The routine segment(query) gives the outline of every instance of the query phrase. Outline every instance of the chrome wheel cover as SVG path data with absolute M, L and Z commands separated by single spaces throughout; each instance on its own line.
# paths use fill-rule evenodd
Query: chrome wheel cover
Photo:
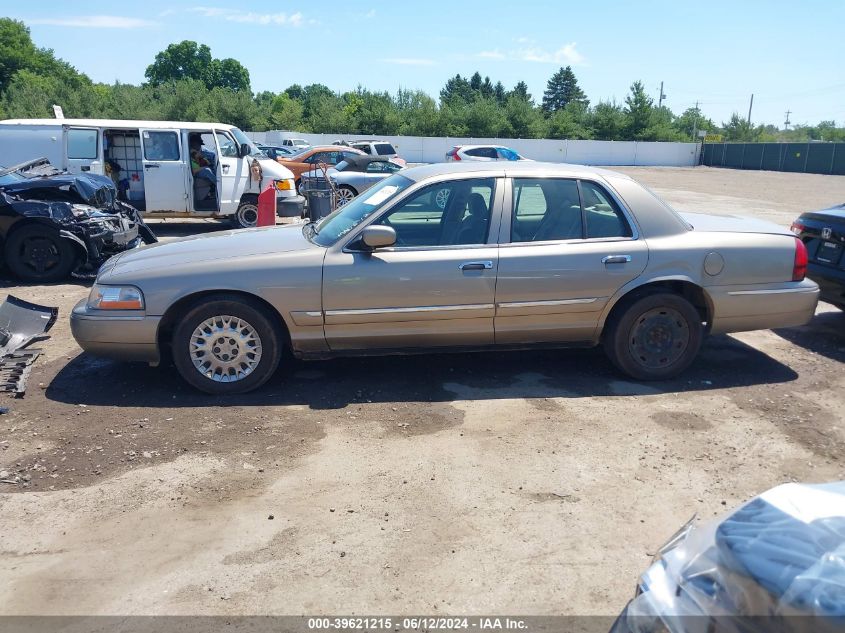
M 242 380 L 251 374 L 260 363 L 262 355 L 262 345 L 258 333 L 252 325 L 238 317 L 227 315 L 219 315 L 207 319 L 196 327 L 189 340 L 189 352 L 193 365 L 202 376 L 215 382 L 230 383 Z
M 246 228 L 257 226 L 258 212 L 257 206 L 252 204 L 243 204 L 237 210 L 237 218 L 240 225 Z
M 337 205 L 338 207 L 342 206 L 346 204 L 354 198 L 356 194 L 352 190 L 345 188 L 338 188 L 338 198 Z
M 435 195 L 435 202 L 438 208 L 445 209 L 448 202 L 449 197 L 451 193 L 451 189 L 445 188 L 437 191 Z

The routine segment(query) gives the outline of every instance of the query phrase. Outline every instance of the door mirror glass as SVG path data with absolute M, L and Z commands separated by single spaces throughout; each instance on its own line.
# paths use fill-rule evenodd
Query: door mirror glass
M 240 157 L 242 157 L 249 156 L 251 151 L 250 146 L 246 143 L 242 143 L 240 146 Z
M 396 243 L 396 233 L 393 228 L 384 226 L 369 226 L 364 229 L 362 233 L 362 241 L 365 246 L 373 249 L 392 246 Z

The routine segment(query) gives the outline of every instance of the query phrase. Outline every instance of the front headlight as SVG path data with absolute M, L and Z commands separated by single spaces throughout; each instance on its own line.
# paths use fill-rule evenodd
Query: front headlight
M 293 179 L 287 179 L 285 180 L 275 180 L 275 186 L 276 190 L 281 191 L 289 191 L 295 189 L 295 184 Z
M 92 309 L 105 310 L 144 310 L 144 299 L 141 290 L 133 286 L 110 286 L 95 284 L 92 288 L 89 296 L 87 306 Z

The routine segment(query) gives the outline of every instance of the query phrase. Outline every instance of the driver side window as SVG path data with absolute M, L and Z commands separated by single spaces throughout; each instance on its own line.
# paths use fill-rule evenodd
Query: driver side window
M 486 243 L 491 217 L 495 183 L 494 178 L 451 181 L 430 185 L 422 189 L 377 220 L 374 224 L 392 227 L 397 233 L 396 247 L 424 247 L 454 245 L 478 245 Z

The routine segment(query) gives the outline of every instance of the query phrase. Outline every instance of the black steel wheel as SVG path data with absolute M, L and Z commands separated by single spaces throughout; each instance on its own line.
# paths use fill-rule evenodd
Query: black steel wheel
M 5 243 L 4 254 L 7 267 L 21 280 L 35 282 L 53 282 L 66 278 L 77 264 L 77 253 L 70 241 L 60 236 L 58 231 L 47 226 L 29 225 L 13 231 Z

